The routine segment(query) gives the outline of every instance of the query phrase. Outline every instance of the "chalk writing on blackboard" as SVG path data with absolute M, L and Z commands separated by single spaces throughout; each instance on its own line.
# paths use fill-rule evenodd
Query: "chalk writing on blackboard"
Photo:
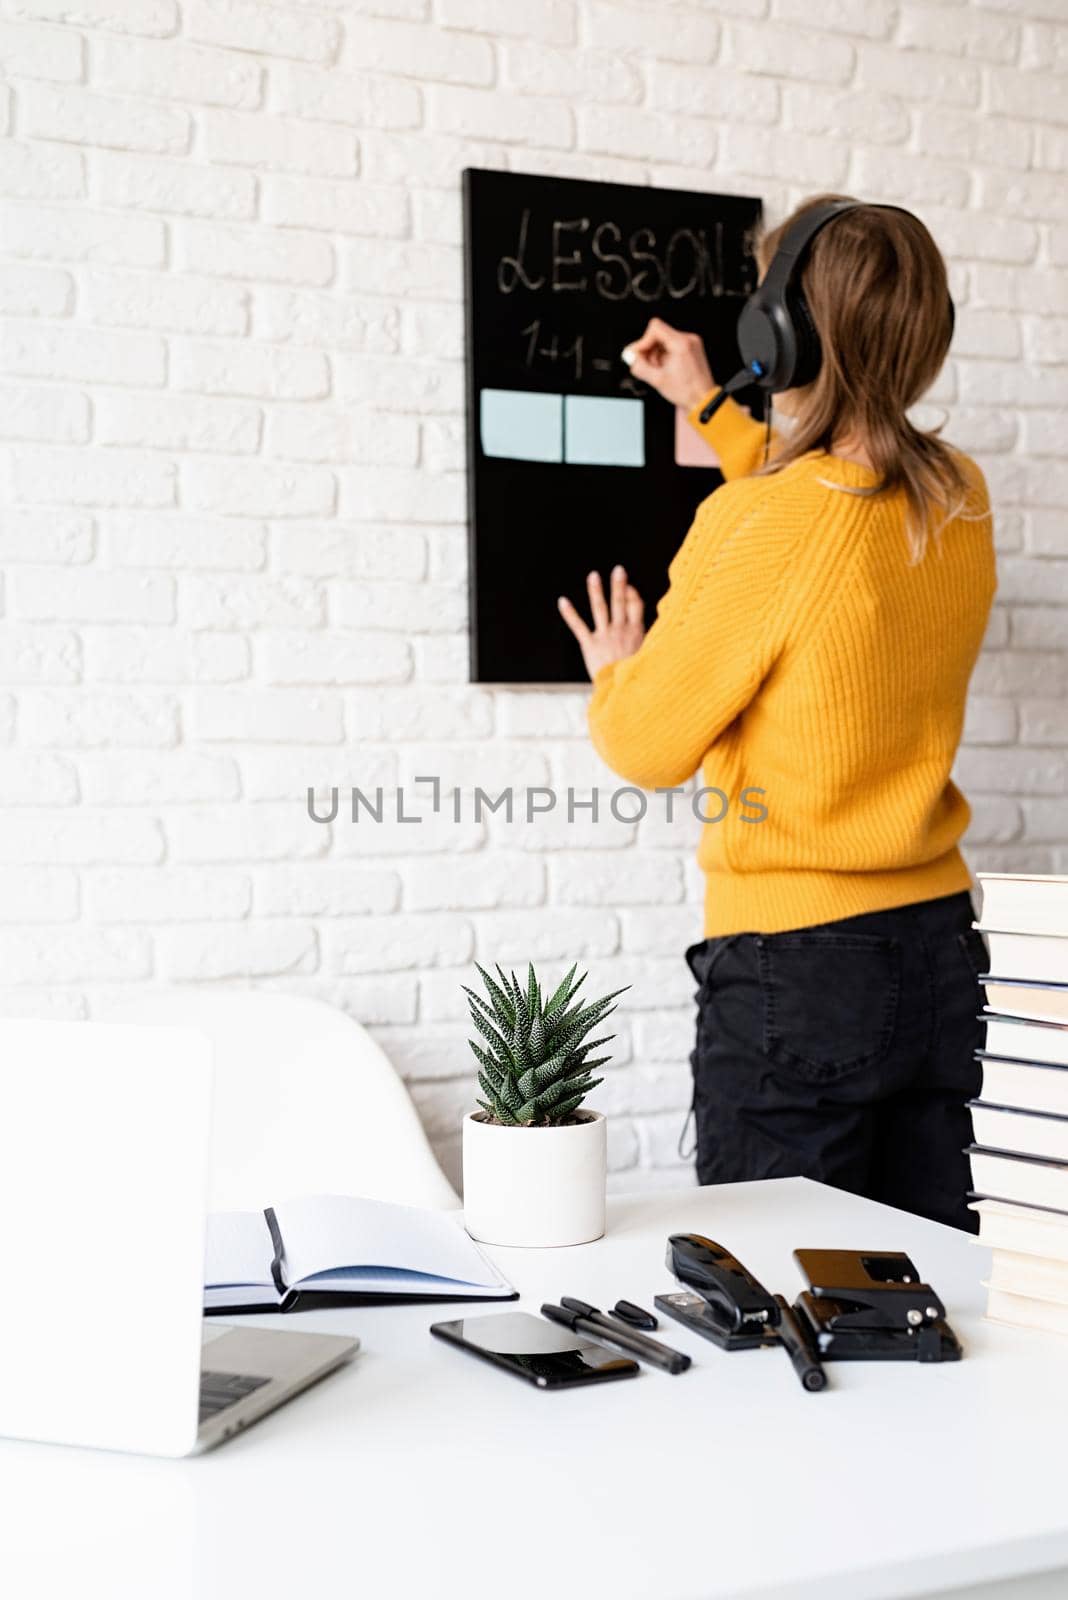
M 668 231 L 643 225 L 627 232 L 612 219 L 595 222 L 589 217 L 553 218 L 543 230 L 532 231 L 529 207 L 520 212 L 514 248 L 500 255 L 495 276 L 499 292 L 504 295 L 548 289 L 554 293 L 591 294 L 609 302 L 675 300 L 747 294 L 745 283 L 730 284 L 725 267 L 724 224 L 718 219 L 709 227 L 678 226 Z

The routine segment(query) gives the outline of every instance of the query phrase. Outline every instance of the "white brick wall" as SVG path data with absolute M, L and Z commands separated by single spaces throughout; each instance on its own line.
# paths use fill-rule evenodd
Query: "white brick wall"
M 478 958 L 589 959 L 595 986 L 634 985 L 619 1014 L 619 1061 L 597 1098 L 612 1113 L 615 1183 L 657 1183 L 672 1175 L 687 1089 L 691 986 L 680 957 L 701 916 L 690 825 L 651 812 L 638 827 L 555 812 L 532 827 L 497 814 L 451 826 L 411 799 L 419 824 L 358 822 L 310 823 L 303 791 L 442 782 L 590 786 L 606 777 L 584 743 L 583 695 L 465 687 L 459 168 L 467 164 L 763 193 L 773 211 L 830 185 L 918 206 L 949 255 L 961 311 L 955 353 L 937 392 L 951 435 L 980 456 L 994 490 L 1003 558 L 1001 591 L 968 717 L 960 774 L 973 799 L 972 863 L 1068 871 L 1068 485 L 1062 416 L 1068 392 L 1068 0 L 825 0 L 390 0 L 0 0 L 0 438 L 6 441 L 0 551 L 0 1010 L 82 1016 L 111 985 L 152 982 L 270 983 L 330 999 L 372 1025 L 405 1075 L 447 1161 L 470 1089 L 460 984 Z

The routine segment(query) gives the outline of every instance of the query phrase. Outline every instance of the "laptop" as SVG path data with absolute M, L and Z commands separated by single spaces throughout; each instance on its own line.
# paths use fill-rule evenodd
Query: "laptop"
M 197 1453 L 237 1433 L 344 1363 L 358 1347 L 357 1339 L 205 1322 L 202 1307 L 212 1072 L 211 1044 L 203 1034 L 178 1028 L 0 1019 L 0 1329 L 0 1436 L 176 1457 Z

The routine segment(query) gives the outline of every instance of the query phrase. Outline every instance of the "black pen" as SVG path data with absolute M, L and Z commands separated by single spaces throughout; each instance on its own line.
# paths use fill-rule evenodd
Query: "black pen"
M 809 1392 L 819 1392 L 826 1387 L 826 1374 L 823 1367 L 807 1343 L 795 1316 L 784 1296 L 776 1294 L 774 1298 L 780 1312 L 778 1331 L 780 1341 L 784 1347 L 804 1388 Z
M 576 1332 L 586 1333 L 594 1340 L 642 1362 L 672 1374 L 682 1373 L 692 1364 L 690 1357 L 636 1331 L 629 1330 L 606 1316 L 595 1307 L 572 1297 L 565 1297 L 562 1304 L 543 1303 L 541 1311 L 548 1319 L 565 1326 Z

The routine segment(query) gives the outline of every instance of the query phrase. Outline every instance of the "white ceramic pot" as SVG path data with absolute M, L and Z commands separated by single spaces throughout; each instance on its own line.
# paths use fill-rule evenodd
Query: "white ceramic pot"
M 463 1179 L 465 1227 L 479 1241 L 504 1246 L 551 1247 L 575 1245 L 600 1238 L 605 1232 L 606 1154 L 606 1122 L 601 1112 L 583 1111 L 581 1121 L 558 1127 L 529 1128 L 505 1127 L 478 1120 L 478 1113 L 466 1115 L 463 1124 Z

